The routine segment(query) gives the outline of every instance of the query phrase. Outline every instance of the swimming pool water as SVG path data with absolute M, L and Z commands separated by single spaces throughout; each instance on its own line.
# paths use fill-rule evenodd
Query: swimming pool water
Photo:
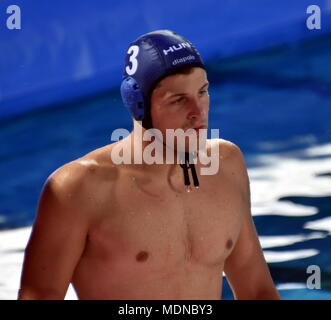
M 283 299 L 331 299 L 331 293 L 331 75 L 331 34 L 320 38 L 296 44 L 292 44 L 222 61 L 212 61 L 208 65 L 211 101 L 209 127 L 220 129 L 221 137 L 237 144 L 243 150 L 251 182 L 252 213 L 273 278 Z M 63 164 L 106 144 L 111 143 L 110 137 L 113 130 L 117 128 L 131 129 L 131 120 L 120 99 L 118 89 L 53 108 L 37 111 L 12 119 L 0 122 L 0 175 L 2 179 L 0 192 L 0 239 L 7 239 L 0 246 L 0 291 L 6 292 L 4 299 L 15 299 L 18 274 L 25 243 L 21 238 L 7 237 L 9 230 L 32 225 L 39 194 L 45 180 L 50 173 Z M 318 265 L 321 270 L 322 289 L 318 290 L 307 289 L 306 283 L 308 276 L 307 269 L 308 265 Z M 225 281 L 223 293 L 223 299 L 232 299 L 231 291 Z M 16 273 L 14 282 L 6 282 L 5 274 Z

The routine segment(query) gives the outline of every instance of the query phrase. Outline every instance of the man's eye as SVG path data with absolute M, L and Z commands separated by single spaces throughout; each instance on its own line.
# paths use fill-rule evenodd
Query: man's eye
M 203 94 L 207 93 L 207 90 L 203 90 L 198 93 L 201 95 L 205 95 Z
M 180 103 L 185 100 L 184 99 L 182 96 L 181 98 L 179 98 L 172 102 L 172 104 L 175 104 Z

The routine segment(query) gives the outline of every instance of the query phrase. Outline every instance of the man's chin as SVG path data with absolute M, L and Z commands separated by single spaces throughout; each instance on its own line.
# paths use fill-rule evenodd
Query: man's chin
M 183 147 L 179 146 L 177 146 L 173 149 L 172 149 L 174 153 L 180 153 L 178 154 L 185 153 L 191 153 L 195 152 L 194 153 L 198 151 L 198 148 L 191 148 L 188 146 Z

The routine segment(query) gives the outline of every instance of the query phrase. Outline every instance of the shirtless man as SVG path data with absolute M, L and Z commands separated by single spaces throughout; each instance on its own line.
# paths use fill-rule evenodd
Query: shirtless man
M 222 139 L 208 140 L 207 149 L 216 144 L 219 151 L 220 167 L 215 175 L 198 175 L 200 188 L 187 193 L 183 181 L 183 168 L 177 164 L 114 164 L 110 155 L 116 145 L 125 148 L 144 148 L 150 143 L 137 139 L 137 129 L 158 128 L 163 134 L 167 128 L 175 129 L 206 128 L 208 121 L 209 96 L 207 76 L 200 56 L 192 44 L 180 36 L 170 31 L 157 31 L 138 38 L 130 47 L 127 53 L 122 92 L 123 101 L 134 117 L 134 129 L 128 137 L 115 143 L 107 145 L 63 166 L 51 174 L 45 183 L 39 202 L 37 217 L 26 250 L 18 299 L 64 299 L 68 286 L 72 283 L 79 299 L 220 299 L 222 292 L 222 271 L 226 275 L 236 299 L 279 299 L 261 248 L 251 215 L 249 181 L 243 156 L 237 145 Z M 198 174 L 202 165 L 198 160 L 195 167 Z M 142 120 L 142 128 L 137 120 Z

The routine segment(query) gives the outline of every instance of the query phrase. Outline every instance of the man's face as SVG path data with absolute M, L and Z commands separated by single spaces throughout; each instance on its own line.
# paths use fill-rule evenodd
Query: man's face
M 153 91 L 151 98 L 151 112 L 153 127 L 161 131 L 165 142 L 165 137 L 166 129 L 183 129 L 185 133 L 189 129 L 195 129 L 192 135 L 197 136 L 199 128 L 207 129 L 208 123 L 209 98 L 208 89 L 208 82 L 205 70 L 201 68 L 196 67 L 191 69 L 189 73 L 171 75 L 161 80 Z M 188 152 L 188 143 L 186 138 L 185 148 Z

